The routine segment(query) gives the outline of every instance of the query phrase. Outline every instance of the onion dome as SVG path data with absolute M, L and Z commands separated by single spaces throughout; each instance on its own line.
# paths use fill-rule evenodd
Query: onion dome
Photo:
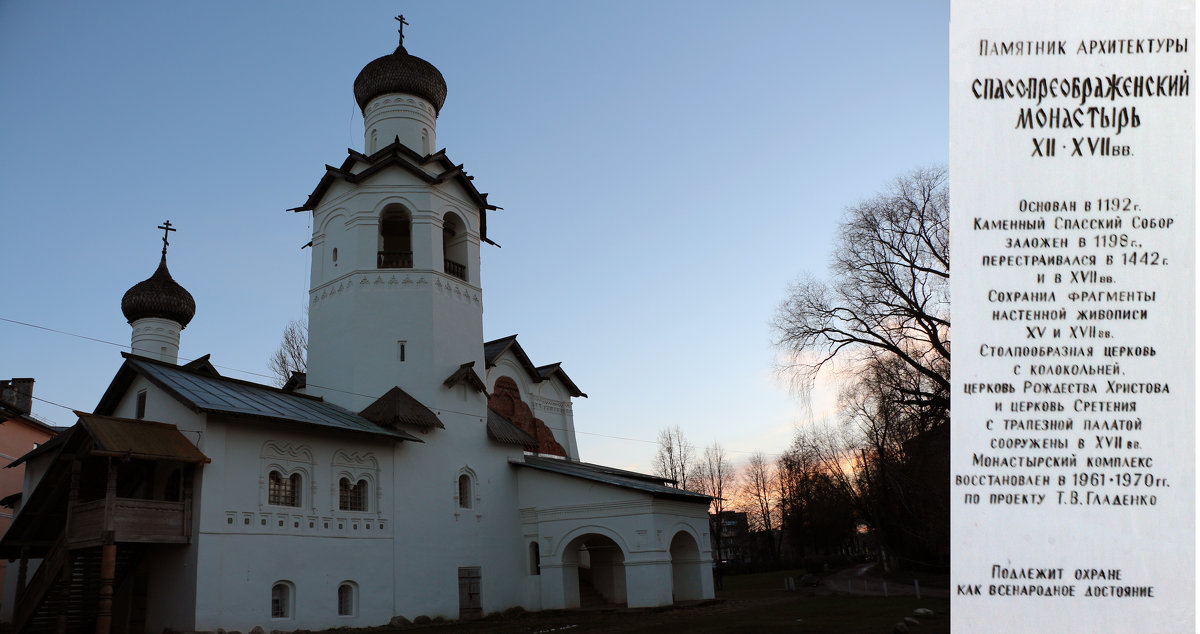
M 121 309 L 130 324 L 140 319 L 152 317 L 168 319 L 179 323 L 182 330 L 193 318 L 196 309 L 195 302 L 191 294 L 174 280 L 167 269 L 165 252 L 157 269 L 151 277 L 131 287 L 124 295 L 121 302 Z
M 374 98 L 389 93 L 408 93 L 422 98 L 433 104 L 435 112 L 439 112 L 446 98 L 447 88 L 444 78 L 438 69 L 425 60 L 408 54 L 402 44 L 391 54 L 380 57 L 367 64 L 354 81 L 354 94 L 360 109 L 365 110 L 366 105 Z

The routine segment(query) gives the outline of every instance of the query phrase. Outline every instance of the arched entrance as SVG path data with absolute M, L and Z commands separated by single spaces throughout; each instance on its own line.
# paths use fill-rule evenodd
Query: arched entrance
M 619 545 L 610 538 L 599 534 L 592 533 L 578 536 L 564 547 L 562 561 L 564 603 L 566 608 L 591 607 L 606 605 L 623 605 L 627 603 L 625 562 L 625 555 Z
M 680 530 L 673 538 L 670 547 L 673 589 L 673 598 L 674 602 L 698 600 L 703 599 L 703 584 L 705 571 L 702 562 L 698 546 L 694 538 L 688 532 Z

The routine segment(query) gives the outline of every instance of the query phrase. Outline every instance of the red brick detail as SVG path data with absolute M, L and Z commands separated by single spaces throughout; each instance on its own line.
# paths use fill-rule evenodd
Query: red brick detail
M 496 382 L 493 393 L 488 397 L 488 406 L 505 417 L 515 425 L 536 439 L 538 443 L 537 453 L 566 456 L 565 450 L 555 439 L 551 430 L 542 420 L 535 418 L 529 405 L 522 401 L 518 387 L 515 381 L 509 377 L 500 377 Z

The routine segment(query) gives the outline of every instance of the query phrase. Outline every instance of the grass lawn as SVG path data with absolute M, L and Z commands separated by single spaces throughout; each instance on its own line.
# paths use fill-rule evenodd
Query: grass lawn
M 950 633 L 949 599 L 916 599 L 912 597 L 863 597 L 832 593 L 823 588 L 800 588 L 795 592 L 784 592 L 782 578 L 796 573 L 775 572 L 724 578 L 724 591 L 718 591 L 716 600 L 683 607 L 643 609 L 604 609 L 497 615 L 473 622 L 456 622 L 405 628 L 395 632 L 474 632 L 534 634 L 600 632 L 617 632 L 667 634 L 673 632 L 727 633 L 782 632 L 845 634 L 891 632 L 894 624 L 920 606 L 934 610 L 935 616 L 921 618 L 921 626 L 912 630 L 924 634 Z

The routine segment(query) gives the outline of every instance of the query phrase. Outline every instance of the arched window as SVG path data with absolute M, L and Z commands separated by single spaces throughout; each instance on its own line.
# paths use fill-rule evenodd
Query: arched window
M 412 253 L 411 218 L 404 209 L 397 206 L 390 206 L 381 214 L 379 228 L 379 247 L 377 268 L 413 268 Z
M 357 586 L 352 582 L 342 582 L 338 588 L 338 616 L 355 616 L 357 611 Z
M 352 511 L 367 511 L 367 494 L 368 484 L 365 479 L 358 480 L 356 484 L 352 484 L 349 478 L 341 478 L 339 482 L 339 510 Z
M 292 609 L 293 607 L 293 590 L 291 584 L 287 582 L 282 581 L 272 585 L 271 596 L 271 617 L 277 619 L 293 617 Z
M 536 542 L 530 542 L 529 549 L 529 569 L 531 575 L 540 575 L 540 551 L 539 544 Z
M 458 477 L 458 503 L 460 508 L 467 509 L 472 508 L 472 500 L 473 494 L 472 480 L 469 474 L 463 474 Z
M 285 479 L 279 471 L 271 471 L 269 475 L 268 503 L 274 505 L 296 507 L 300 506 L 301 475 L 295 472 Z
M 447 213 L 443 220 L 443 240 L 444 272 L 465 281 L 468 281 L 467 266 L 467 233 L 465 229 L 465 225 L 455 213 Z

